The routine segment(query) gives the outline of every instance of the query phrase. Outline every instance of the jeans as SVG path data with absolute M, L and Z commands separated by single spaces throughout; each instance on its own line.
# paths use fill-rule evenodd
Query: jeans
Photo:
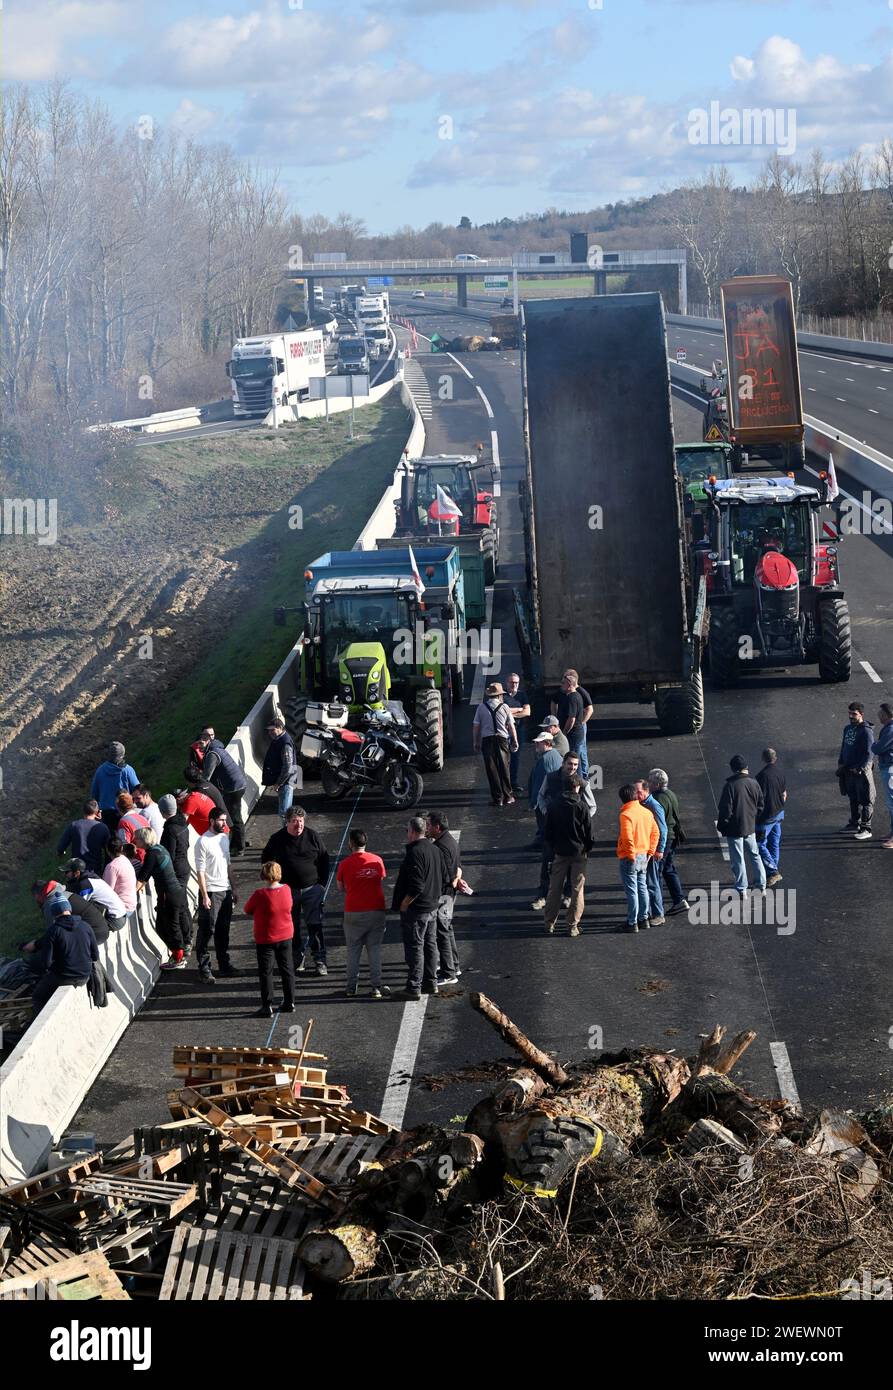
M 570 752 L 577 754 L 580 760 L 579 773 L 584 778 L 588 776 L 589 769 L 586 736 L 586 725 L 579 729 L 574 729 L 567 737 Z
M 570 878 L 570 904 L 567 910 L 567 924 L 569 928 L 577 926 L 583 914 L 586 870 L 586 859 L 581 856 L 555 856 L 552 863 L 548 896 L 545 909 L 545 917 L 547 925 L 554 925 L 560 909 L 566 878 Z
M 308 948 L 317 963 L 326 964 L 326 951 L 323 928 L 323 907 L 324 885 L 316 884 L 303 889 L 292 888 L 293 903 L 291 915 L 294 928 L 297 958 L 296 969 L 300 971 L 304 966 Z M 305 921 L 302 927 L 302 915 Z
M 382 982 L 381 949 L 386 927 L 386 912 L 382 910 L 368 910 L 356 912 L 344 912 L 343 927 L 347 952 L 347 987 L 351 989 L 357 986 L 363 949 L 366 949 L 369 967 L 370 985 L 372 989 L 381 988 Z
M 293 804 L 294 794 L 294 787 L 290 784 L 286 784 L 279 789 L 278 796 L 278 809 L 279 815 L 284 825 L 286 814 Z
M 735 876 L 735 888 L 742 893 L 748 889 L 748 882 L 744 856 L 746 850 L 752 861 L 756 886 L 763 890 L 766 886 L 766 873 L 757 842 L 756 833 L 743 837 L 726 837 L 732 870 Z
M 620 874 L 627 900 L 627 923 L 630 927 L 648 919 L 649 911 L 649 902 L 646 878 L 648 859 L 647 855 L 641 854 L 634 859 L 622 859 L 618 861 Z
M 777 873 L 779 869 L 780 843 L 781 843 L 783 813 L 770 821 L 758 823 L 756 827 L 756 837 L 761 858 L 764 865 L 769 874 Z
M 244 851 L 245 835 L 245 829 L 242 811 L 243 798 L 244 792 L 240 791 L 223 791 L 222 795 L 231 822 L 230 849 L 231 854 L 240 854 Z
M 890 814 L 891 824 L 890 834 L 893 838 L 893 766 L 890 767 L 878 769 L 883 793 L 887 808 Z
M 212 933 L 218 969 L 223 970 L 231 965 L 229 953 L 230 927 L 233 907 L 232 892 L 228 890 L 209 892 L 210 908 L 204 908 L 200 900 L 198 910 L 198 927 L 196 941 L 196 956 L 200 975 L 211 975 L 211 963 L 208 947 Z
M 649 902 L 649 909 L 648 916 L 652 918 L 664 916 L 664 906 L 661 885 L 662 861 L 649 856 L 647 863 L 646 874 L 646 886 Z
M 282 987 L 283 1003 L 286 1007 L 294 1004 L 294 970 L 292 940 L 288 939 L 266 944 L 256 943 L 256 951 L 262 1007 L 272 1006 L 274 961 L 278 968 Z
M 458 951 L 452 922 L 456 897 L 451 893 L 441 894 L 438 904 L 436 934 L 439 965 L 439 974 L 447 976 L 454 975 L 459 965 Z
M 401 913 L 401 926 L 407 970 L 407 991 L 412 992 L 424 991 L 430 993 L 435 992 L 438 963 L 437 936 L 437 916 L 436 909 L 425 911 L 410 911 Z
M 675 865 L 676 844 L 665 849 L 662 865 L 663 878 L 671 894 L 673 906 L 679 905 L 685 897 L 684 889 L 679 875 Z

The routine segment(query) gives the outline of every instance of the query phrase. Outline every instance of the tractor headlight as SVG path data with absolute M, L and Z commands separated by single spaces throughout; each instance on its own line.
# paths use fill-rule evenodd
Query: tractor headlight
M 370 680 L 368 687 L 368 698 L 371 700 L 377 700 L 379 695 L 379 680 Z

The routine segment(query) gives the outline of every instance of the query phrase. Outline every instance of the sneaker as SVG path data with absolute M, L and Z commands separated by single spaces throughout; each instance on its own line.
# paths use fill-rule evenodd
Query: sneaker
M 673 905 L 670 909 L 668 915 L 677 915 L 683 912 L 687 912 L 691 909 L 687 899 L 683 899 L 678 903 Z
M 346 987 L 345 993 L 346 997 L 356 997 L 358 993 L 358 987 L 355 985 Z
M 273 1010 L 271 1005 L 262 1006 L 251 1016 L 259 1018 L 269 1018 L 273 1016 Z
M 626 931 L 628 933 L 638 933 L 639 929 L 638 923 L 628 924 L 630 923 L 624 923 L 621 929 Z
M 649 930 L 651 927 L 651 923 L 650 919 L 646 918 L 644 919 L 640 919 L 637 923 L 637 930 Z
M 281 1013 L 295 1013 L 295 1004 L 293 1003 L 281 1004 Z
M 437 983 L 438 987 L 458 983 L 458 975 L 454 973 L 447 973 L 442 975 L 438 974 Z
M 571 900 L 569 896 L 563 895 L 561 901 L 561 905 L 563 909 L 567 909 L 570 906 Z
M 893 849 L 893 834 L 885 839 L 881 843 L 882 847 L 886 848 Z
M 533 900 L 530 906 L 533 911 L 540 911 L 544 909 L 546 904 L 546 898 L 541 896 Z
M 575 925 L 570 927 L 569 932 L 569 937 L 579 937 L 581 933 L 579 925 Z
M 421 991 L 407 988 L 403 991 L 403 996 L 407 1001 L 418 1002 L 421 998 Z
M 371 997 L 376 1000 L 381 1000 L 382 998 L 390 995 L 390 988 L 386 986 L 382 986 L 379 988 L 374 988 L 371 992 Z
M 160 968 L 166 971 L 187 969 L 187 960 L 184 954 L 177 960 L 172 954 L 166 962 L 163 962 Z
M 218 974 L 227 977 L 233 977 L 238 976 L 241 972 L 230 963 L 226 965 L 218 968 Z
M 204 984 L 216 984 L 216 977 L 210 972 L 200 972 L 197 978 L 197 982 Z
M 502 804 L 505 806 L 507 806 L 515 804 L 515 796 L 510 796 L 505 798 Z
M 301 963 L 295 966 L 295 974 L 306 974 L 306 967 L 302 961 Z
M 652 927 L 657 926 L 664 925 L 666 920 L 665 916 L 662 915 L 650 918 L 650 924 Z
M 548 923 L 548 921 L 545 925 L 545 930 L 547 934 L 554 934 L 555 926 L 555 922 Z
M 323 977 L 328 975 L 327 966 L 325 962 L 317 962 L 316 969 L 317 975 Z
M 518 799 L 526 795 L 525 789 L 517 786 L 512 788 L 512 791 L 515 798 Z
M 771 887 L 780 882 L 783 881 L 783 877 L 781 873 L 776 870 L 776 871 L 770 874 L 767 880 L 767 887 Z
M 872 838 L 872 831 L 866 827 L 861 827 L 855 834 L 853 838 L 857 840 L 866 840 Z
M 427 986 L 423 984 L 421 989 L 421 993 L 436 997 L 438 996 L 438 986 L 437 983 Z

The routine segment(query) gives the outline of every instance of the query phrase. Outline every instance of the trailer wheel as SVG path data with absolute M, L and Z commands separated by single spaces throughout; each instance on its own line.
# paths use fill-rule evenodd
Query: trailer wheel
M 420 689 L 417 693 L 413 718 L 413 727 L 418 749 L 418 761 L 422 771 L 437 772 L 442 771 L 444 764 L 444 727 L 442 701 L 440 691 L 432 689 Z
M 659 688 L 656 693 L 655 704 L 656 715 L 662 732 L 668 736 L 691 735 L 700 731 L 703 726 L 705 717 L 703 679 L 699 669 L 686 684 L 677 688 Z
M 497 558 L 496 541 L 496 534 L 491 526 L 483 531 L 482 549 L 484 560 L 484 570 L 485 584 L 490 585 L 494 583 L 496 575 Z
M 842 599 L 828 599 L 819 603 L 820 637 L 819 662 L 820 679 L 824 682 L 833 683 L 847 682 L 851 677 L 852 647 L 850 618 L 847 602 Z
M 710 623 L 708 649 L 712 682 L 715 687 L 722 688 L 738 684 L 740 678 L 739 661 L 739 638 L 738 621 L 733 607 L 720 606 L 710 610 Z

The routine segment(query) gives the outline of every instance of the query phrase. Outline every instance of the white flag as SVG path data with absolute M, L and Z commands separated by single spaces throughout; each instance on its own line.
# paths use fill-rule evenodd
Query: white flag
M 437 507 L 441 518 L 452 516 L 461 517 L 461 510 L 438 483 L 436 490 L 436 497 Z
M 828 494 L 828 501 L 833 502 L 838 497 L 840 492 L 836 477 L 836 473 L 833 460 L 833 456 L 829 454 L 829 463 L 827 472 Z
M 420 593 L 424 592 L 424 586 L 417 564 L 412 547 L 409 545 L 409 556 L 412 573 L 415 583 Z

